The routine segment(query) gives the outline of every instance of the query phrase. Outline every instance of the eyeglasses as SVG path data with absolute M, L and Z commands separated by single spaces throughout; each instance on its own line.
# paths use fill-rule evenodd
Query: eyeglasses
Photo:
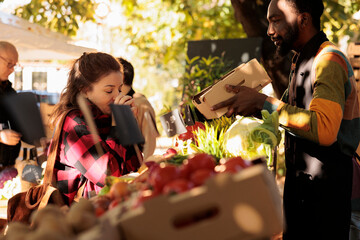
M 4 57 L 0 56 L 0 58 L 6 62 L 7 63 L 7 67 L 10 69 L 18 65 L 17 63 L 14 64 L 10 62 L 6 59 Z

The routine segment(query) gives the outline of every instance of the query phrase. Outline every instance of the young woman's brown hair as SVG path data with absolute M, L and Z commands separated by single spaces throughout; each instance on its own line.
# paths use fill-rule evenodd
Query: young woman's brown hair
M 90 88 L 93 83 L 97 82 L 100 78 L 105 76 L 113 72 L 119 71 L 123 73 L 123 68 L 116 58 L 108 54 L 100 52 L 94 53 L 85 53 L 78 59 L 74 62 L 69 73 L 67 84 L 63 90 L 60 97 L 59 103 L 55 107 L 50 119 L 52 128 L 55 127 L 57 121 L 61 115 L 69 110 L 74 109 L 79 109 L 77 101 L 77 95 L 85 89 Z

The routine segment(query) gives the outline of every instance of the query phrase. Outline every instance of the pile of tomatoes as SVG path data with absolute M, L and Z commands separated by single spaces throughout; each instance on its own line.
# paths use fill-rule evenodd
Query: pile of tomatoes
M 245 160 L 240 157 L 234 157 L 223 161 L 218 165 L 216 165 L 216 161 L 213 156 L 205 153 L 198 153 L 183 161 L 182 165 L 178 166 L 171 164 L 163 163 L 147 162 L 148 170 L 146 178 L 142 179 L 137 179 L 137 181 L 142 181 L 144 187 L 140 190 L 139 199 L 139 204 L 145 200 L 156 196 L 160 194 L 170 195 L 185 192 L 195 187 L 203 185 L 210 177 L 222 172 L 235 173 L 252 165 L 250 161 Z
M 98 213 L 102 213 L 116 206 L 120 203 L 130 199 L 130 196 L 135 193 L 136 198 L 131 198 L 133 207 L 136 208 L 148 199 L 161 195 L 171 195 L 183 193 L 195 187 L 203 185 L 208 179 L 217 174 L 222 172 L 235 173 L 253 165 L 250 161 L 245 160 L 240 157 L 235 157 L 220 161 L 220 164 L 216 165 L 216 161 L 213 156 L 205 153 L 198 153 L 186 159 L 185 159 L 181 165 L 176 165 L 164 162 L 159 163 L 155 162 L 146 162 L 147 170 L 138 177 L 131 183 L 123 182 L 117 182 L 112 185 L 108 194 L 102 197 L 102 206 Z M 103 202 L 106 202 L 105 206 Z

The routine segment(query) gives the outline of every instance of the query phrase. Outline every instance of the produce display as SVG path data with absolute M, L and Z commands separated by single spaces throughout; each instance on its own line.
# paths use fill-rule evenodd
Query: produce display
M 272 174 L 262 163 L 244 168 L 233 174 L 227 172 L 223 173 L 217 173 L 206 180 L 204 184 L 187 190 L 180 188 L 181 194 L 165 194 L 165 185 L 161 194 L 147 198 L 137 205 L 129 205 L 127 201 L 108 211 L 99 219 L 104 220 L 110 220 L 111 225 L 118 226 L 126 240 L 157 239 L 205 239 L 209 240 L 230 239 L 252 240 L 257 239 L 265 239 L 282 230 L 281 200 Z M 236 164 L 230 164 L 239 168 L 243 168 Z
M 99 196 L 92 199 L 96 209 L 97 216 L 100 216 L 108 210 L 113 208 L 124 201 L 129 201 L 127 204 L 128 208 L 133 209 L 137 207 L 147 200 L 155 197 L 159 195 L 173 195 L 182 193 L 194 188 L 202 185 L 210 178 L 219 173 L 227 172 L 228 173 L 236 173 L 252 165 L 252 162 L 245 160 L 240 157 L 235 157 L 227 159 L 222 159 L 218 165 L 215 158 L 211 155 L 204 153 L 197 153 L 186 157 L 174 154 L 163 158 L 160 162 L 150 161 L 145 162 L 146 167 L 140 168 L 141 174 L 136 177 L 108 177 L 106 182 L 107 186 L 100 192 Z
M 175 146 L 167 149 L 163 155 L 148 159 L 137 172 L 120 177 L 107 176 L 106 185 L 97 196 L 87 199 L 83 198 L 69 208 L 61 208 L 49 205 L 33 214 L 31 227 L 17 222 L 9 224 L 5 239 L 115 239 L 135 240 L 148 239 L 199 239 L 204 236 L 208 239 L 250 239 L 268 237 L 282 230 L 281 201 L 274 177 L 267 168 L 266 161 L 269 161 L 268 149 L 272 148 L 279 143 L 278 116 L 263 111 L 263 121 L 256 121 L 250 118 L 232 119 L 222 118 L 203 123 L 197 122 L 192 126 L 187 126 L 187 132 L 179 135 Z M 140 225 L 142 232 L 137 231 Z M 154 220 L 158 223 L 153 225 Z
M 243 117 L 231 118 L 221 117 L 208 122 L 202 123 L 196 122 L 192 127 L 187 126 L 188 132 L 179 135 L 177 143 L 178 151 L 183 155 L 190 153 L 202 152 L 207 153 L 215 157 L 217 161 L 223 158 L 227 158 L 240 156 L 244 159 L 249 160 L 257 159 L 261 157 L 266 159 L 269 168 L 272 164 L 274 156 L 273 150 L 279 145 L 281 138 L 281 133 L 279 129 L 279 117 L 276 111 L 271 114 L 266 110 L 261 111 L 262 116 L 262 120 L 251 117 Z

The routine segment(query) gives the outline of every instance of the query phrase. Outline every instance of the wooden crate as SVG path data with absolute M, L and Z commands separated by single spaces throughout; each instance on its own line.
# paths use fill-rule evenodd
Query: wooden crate
M 347 51 L 348 52 L 348 56 L 351 57 L 356 56 L 360 57 L 360 42 L 352 42 L 350 43 L 349 43 Z
M 353 68 L 360 68 L 360 57 L 350 57 L 350 64 L 351 64 Z
M 347 53 L 350 60 L 350 64 L 351 64 L 354 71 L 354 75 L 356 80 L 358 96 L 360 100 L 360 42 L 351 42 L 350 44 L 349 42 Z
M 163 195 L 145 201 L 142 206 L 124 213 L 123 205 L 119 205 L 106 213 L 100 221 L 106 220 L 112 225 L 123 230 L 123 234 L 126 240 L 165 240 L 204 239 L 208 240 L 237 239 L 247 240 L 252 239 L 266 239 L 276 233 L 281 232 L 283 228 L 282 217 L 282 208 L 280 195 L 272 173 L 265 166 L 255 165 L 233 175 L 219 174 L 207 181 L 205 185 L 193 189 L 184 193 L 170 197 Z

